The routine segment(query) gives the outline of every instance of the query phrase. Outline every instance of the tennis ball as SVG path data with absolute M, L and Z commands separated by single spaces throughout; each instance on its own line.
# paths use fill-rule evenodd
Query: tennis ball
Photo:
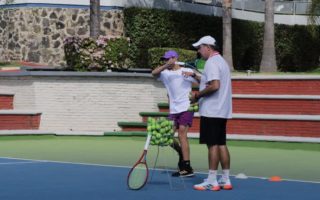
M 156 136 L 157 139 L 159 139 L 163 136 L 159 133 L 157 133 Z
M 155 128 L 158 130 L 162 127 L 158 124 L 156 124 Z
M 199 106 L 197 105 L 194 106 L 194 110 L 196 113 L 199 109 Z

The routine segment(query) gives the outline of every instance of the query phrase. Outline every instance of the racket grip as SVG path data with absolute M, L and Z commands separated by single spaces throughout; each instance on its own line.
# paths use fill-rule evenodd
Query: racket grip
M 151 134 L 148 134 L 147 139 L 145 145 L 144 150 L 147 150 L 150 143 L 151 138 Z
M 185 62 L 182 62 L 176 61 L 175 64 L 183 66 L 185 65 Z

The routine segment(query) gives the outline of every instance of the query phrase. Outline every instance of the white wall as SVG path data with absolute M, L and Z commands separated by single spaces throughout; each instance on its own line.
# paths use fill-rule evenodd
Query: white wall
M 92 75 L 86 76 L 77 76 L 85 73 L 73 73 L 61 76 L 55 73 L 57 75 L 39 75 L 39 72 L 32 72 L 32 76 L 14 77 L 0 77 L 0 93 L 14 93 L 14 108 L 21 110 L 32 110 L 42 112 L 40 130 L 49 131 L 67 131 L 71 130 L 78 131 L 108 131 L 121 130 L 117 125 L 117 121 L 142 121 L 139 112 L 147 112 L 158 111 L 157 102 L 167 102 L 166 92 L 161 82 L 155 80 L 153 77 L 144 75 L 130 76 L 114 76 L 114 73 L 96 76 Z

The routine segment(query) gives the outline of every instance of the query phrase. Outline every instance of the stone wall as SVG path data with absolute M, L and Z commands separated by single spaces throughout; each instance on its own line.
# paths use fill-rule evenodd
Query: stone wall
M 0 60 L 21 60 L 45 64 L 45 65 L 58 66 L 64 66 L 65 64 L 64 58 L 63 41 L 66 37 L 77 36 L 88 37 L 90 32 L 89 25 L 89 9 L 67 8 L 20 8 L 0 9 Z M 101 35 L 111 35 L 120 36 L 124 34 L 123 15 L 122 10 L 116 9 L 111 10 L 101 10 Z

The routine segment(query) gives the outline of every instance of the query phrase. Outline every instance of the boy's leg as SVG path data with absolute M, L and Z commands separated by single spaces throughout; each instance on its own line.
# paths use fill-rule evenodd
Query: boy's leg
M 190 160 L 190 151 L 189 144 L 187 136 L 189 126 L 188 128 L 188 126 L 180 125 L 178 131 L 178 136 L 180 143 L 182 151 L 183 159 L 183 160 L 187 161 L 185 160 Z
M 189 128 L 188 126 L 180 125 L 178 131 L 178 135 L 181 147 L 183 158 L 184 159 L 180 162 L 179 160 L 179 171 L 172 174 L 172 176 L 192 176 L 194 175 L 193 170 L 190 163 L 190 151 L 189 144 L 187 136 L 188 128 Z

